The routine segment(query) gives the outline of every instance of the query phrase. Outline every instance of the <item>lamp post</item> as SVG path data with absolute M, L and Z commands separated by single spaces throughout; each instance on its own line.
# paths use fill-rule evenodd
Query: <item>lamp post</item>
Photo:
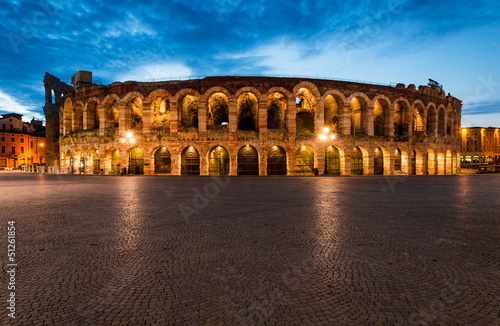
M 327 152 L 326 154 L 327 147 L 327 143 L 326 145 L 327 140 L 333 140 L 335 139 L 335 135 L 334 133 L 330 133 L 330 131 L 328 127 L 324 127 L 322 130 L 322 132 L 318 137 L 325 145 L 324 154 L 325 152 L 324 174 L 328 174 L 327 165 Z
M 121 142 L 123 143 L 128 142 L 128 150 L 129 154 L 128 161 L 128 169 L 127 174 L 130 174 L 131 162 L 131 153 L 130 149 L 131 145 L 132 144 L 136 141 L 135 140 L 133 137 L 133 136 L 132 132 L 127 132 L 126 134 L 126 138 L 121 138 Z

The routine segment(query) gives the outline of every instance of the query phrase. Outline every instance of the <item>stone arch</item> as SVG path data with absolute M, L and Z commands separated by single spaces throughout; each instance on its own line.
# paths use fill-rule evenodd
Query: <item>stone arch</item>
M 273 130 L 285 130 L 286 128 L 287 109 L 288 105 L 288 99 L 285 94 L 279 91 L 276 91 L 269 94 L 267 100 L 267 128 Z
M 368 152 L 365 147 L 359 146 L 357 146 L 352 149 L 350 157 L 351 159 L 351 175 L 361 175 L 368 174 L 369 165 Z
M 200 175 L 200 152 L 198 148 L 197 149 L 194 144 L 183 147 L 179 154 L 180 156 L 180 165 L 181 175 Z
M 171 105 L 170 100 L 171 96 L 169 92 L 162 89 L 157 89 L 149 94 L 144 103 L 149 103 L 150 130 L 153 132 L 169 132 L 170 128 L 171 112 Z
M 457 174 L 458 173 L 458 169 L 460 162 L 460 158 L 456 150 L 454 150 L 452 154 L 452 172 L 453 174 Z
M 447 113 L 446 116 L 446 135 L 449 136 L 453 134 L 453 128 L 454 130 L 453 121 L 453 113 L 450 108 Z
M 296 102 L 296 116 L 295 120 L 296 124 L 296 129 L 297 133 L 314 133 L 317 127 L 318 122 L 316 121 L 317 113 L 317 103 L 319 99 L 319 92 L 314 84 L 307 82 L 302 82 L 294 87 L 294 91 Z
M 409 155 L 408 151 L 405 147 L 401 146 L 395 149 L 394 154 L 394 170 L 395 174 L 408 174 L 409 172 L 408 166 L 409 164 Z
M 103 108 L 105 120 L 104 128 L 106 128 L 108 134 L 112 134 L 118 129 L 119 123 L 119 106 L 118 106 L 120 99 L 116 94 L 108 94 L 103 100 L 101 105 Z
M 374 175 L 389 175 L 390 173 L 390 155 L 389 151 L 386 147 L 382 146 L 377 146 L 379 147 L 375 148 L 374 155 Z
M 414 147 L 412 150 L 411 157 L 411 174 L 414 175 L 423 175 L 424 173 L 424 158 L 422 154 L 422 150 L 418 147 Z
M 71 98 L 67 98 L 64 103 L 63 116 L 63 124 L 64 126 L 63 131 L 64 136 L 72 131 L 72 126 L 73 106 Z
M 348 99 L 350 107 L 351 129 L 351 134 L 367 134 L 369 121 L 368 122 L 367 114 L 369 99 L 364 93 L 357 92 L 352 94 Z
M 127 94 L 123 97 L 123 102 L 126 106 L 126 124 L 125 122 L 126 129 L 133 130 L 140 132 L 142 132 L 143 128 L 143 103 L 144 97 L 141 93 L 136 91 L 132 91 Z
M 296 150 L 295 157 L 295 175 L 313 175 L 315 171 L 315 161 L 316 155 L 315 151 L 313 147 L 309 145 L 302 145 Z
M 426 130 L 428 135 L 432 135 L 434 136 L 437 132 L 437 118 L 438 120 L 437 111 L 434 103 L 429 103 L 427 107 L 427 117 Z
M 408 136 L 409 120 L 410 105 L 407 99 L 402 97 L 400 97 L 394 101 L 394 137 L 404 137 Z
M 153 151 L 154 154 L 152 158 L 154 163 L 154 173 L 157 174 L 170 174 L 172 169 L 172 159 L 170 151 L 164 146 L 159 146 L 161 147 L 156 147 Z
M 75 103 L 73 107 L 72 118 L 72 129 L 73 131 L 78 130 L 83 130 L 83 110 L 84 104 L 80 100 Z
M 340 133 L 342 129 L 342 118 L 345 105 L 345 98 L 340 92 L 336 91 L 328 91 L 322 99 L 324 110 L 324 118 L 323 125 L 329 128 L 332 132 L 336 133 Z
M 384 136 L 391 136 L 391 127 L 390 129 L 392 119 L 391 118 L 391 102 L 387 96 L 381 95 L 377 95 L 373 100 L 373 108 L 374 130 L 374 135 L 379 137 Z
M 267 155 L 267 175 L 287 175 L 288 170 L 287 166 L 289 165 L 287 160 L 288 156 L 285 149 L 281 146 L 275 145 L 269 148 Z
M 99 112 L 100 102 L 98 98 L 96 97 L 90 97 L 85 104 L 84 111 L 84 129 L 87 130 L 97 129 L 98 131 L 100 124 L 100 117 Z
M 413 106 L 412 113 L 412 127 L 411 129 L 413 134 L 420 132 L 424 132 L 425 131 L 424 124 L 425 112 L 424 107 L 425 107 L 422 101 L 421 100 L 417 100 L 413 103 L 412 108 Z
M 230 156 L 228 150 L 224 146 L 220 145 L 216 145 L 211 147 L 209 151 L 207 152 L 206 159 L 208 163 L 208 175 L 229 175 L 230 169 Z
M 225 92 L 216 91 L 208 94 L 210 94 L 207 99 L 207 128 L 210 130 L 228 130 L 229 118 L 229 100 L 230 96 L 228 96 L 229 92 L 228 93 L 224 88 Z
M 251 89 L 249 88 L 245 88 L 237 91 L 237 129 L 244 131 L 258 131 L 259 109 L 259 102 L 260 94 L 256 94 L 250 91 L 246 91 L 243 89 Z
M 438 108 L 438 126 L 437 124 L 438 134 L 440 136 L 444 136 L 445 134 L 445 110 L 444 105 L 440 105 Z
M 237 155 L 237 175 L 260 175 L 260 153 L 258 149 L 251 144 L 247 143 L 246 145 L 238 146 Z
M 324 173 L 330 175 L 345 175 L 345 153 L 343 149 L 339 146 L 334 145 L 330 145 L 325 152 L 325 168 Z

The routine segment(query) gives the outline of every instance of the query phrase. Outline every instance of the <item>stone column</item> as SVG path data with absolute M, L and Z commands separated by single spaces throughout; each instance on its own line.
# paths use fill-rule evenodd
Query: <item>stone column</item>
M 174 101 L 170 101 L 170 133 L 175 135 L 178 131 L 179 117 L 179 113 L 178 102 Z
M 263 152 L 264 153 L 260 153 L 259 162 L 259 175 L 264 176 L 268 175 L 267 174 L 267 153 Z
M 180 170 L 180 154 L 178 150 L 177 149 L 173 149 L 170 151 L 171 155 L 171 174 L 174 175 L 180 175 L 181 171 Z
M 230 151 L 230 168 L 229 175 L 233 176 L 236 175 L 237 175 L 237 153 L 233 153 L 232 155 Z
M 106 108 L 104 105 L 100 105 L 98 110 L 99 112 L 99 136 L 101 137 L 105 136 L 105 131 L 107 126 L 106 123 L 107 123 L 106 118 Z
M 152 117 L 152 112 L 151 103 L 147 102 L 144 102 L 143 105 L 143 134 L 148 134 L 150 133 L 150 129 Z
M 345 175 L 351 175 L 351 152 L 347 153 L 346 151 L 345 160 Z
M 198 130 L 199 134 L 205 134 L 207 130 L 207 102 L 205 100 L 198 102 Z
M 296 111 L 297 111 L 296 107 L 295 98 L 293 97 L 287 100 L 287 114 L 286 112 L 287 118 L 286 116 L 287 122 L 287 128 L 289 133 L 291 133 L 295 134 L 296 132 Z
M 144 155 L 144 175 L 150 175 L 154 174 L 154 163 L 152 159 L 151 160 L 151 155 Z
M 325 171 L 325 157 L 326 149 L 328 145 L 325 142 L 324 144 L 320 144 L 320 151 L 318 151 L 317 156 L 317 157 L 315 160 L 316 166 L 314 167 L 318 169 L 318 173 L 319 175 L 323 175 Z
M 385 124 L 385 134 L 388 136 L 394 136 L 394 107 L 389 107 L 388 110 L 389 111 L 387 117 L 386 115 Z
M 368 167 L 367 172 L 365 168 L 364 170 L 364 175 L 374 175 L 374 160 L 375 156 L 374 156 L 372 148 L 368 148 L 368 152 L 369 151 L 367 159 L 368 159 Z
M 258 107 L 258 129 L 260 133 L 267 133 L 267 100 L 259 100 Z
M 288 160 L 287 175 L 295 175 L 295 158 L 296 154 L 292 147 L 292 152 L 288 153 Z
M 129 121 L 126 120 L 130 118 L 129 117 L 127 110 L 127 103 L 123 102 L 119 102 L 118 106 L 119 110 L 119 136 L 124 136 L 126 132 L 129 125 Z
M 229 136 L 229 140 L 236 140 L 237 124 L 237 103 L 236 99 L 230 98 L 229 97 L 228 104 L 228 120 L 229 126 L 228 124 Z
M 325 124 L 324 121 L 324 101 L 320 100 L 317 104 L 314 112 L 315 114 L 315 133 L 320 133 Z
M 351 126 L 351 122 L 350 111 L 351 109 L 350 105 L 345 105 L 340 115 L 341 125 L 340 130 L 341 128 L 341 134 L 346 135 L 350 135 Z M 349 171 L 350 173 L 350 169 L 349 167 Z
M 368 136 L 374 136 L 374 108 L 372 107 L 368 107 L 366 111 L 366 115 L 363 120 L 363 124 L 364 124 L 363 128 Z

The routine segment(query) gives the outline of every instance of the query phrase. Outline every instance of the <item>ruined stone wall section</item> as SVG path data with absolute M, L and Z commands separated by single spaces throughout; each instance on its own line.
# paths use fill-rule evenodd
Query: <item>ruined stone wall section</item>
M 329 80 L 290 78 L 256 77 L 208 77 L 204 79 L 148 83 L 130 82 L 84 87 L 66 93 L 63 102 L 59 99 L 57 112 L 63 112 L 59 119 L 61 126 L 61 168 L 68 170 L 68 156 L 72 157 L 72 170 L 76 169 L 76 153 L 80 153 L 77 159 L 89 159 L 97 149 L 102 158 L 100 163 L 104 172 L 110 169 L 110 153 L 116 148 L 122 153 L 130 150 L 119 141 L 130 129 L 130 116 L 141 120 L 141 130 L 134 130 L 137 143 L 133 145 L 144 152 L 144 174 L 154 174 L 154 154 L 158 148 L 166 147 L 172 155 L 172 174 L 179 174 L 181 161 L 180 154 L 186 146 L 192 146 L 199 151 L 200 157 L 201 174 L 208 174 L 208 151 L 215 146 L 223 146 L 230 154 L 231 174 L 236 174 L 237 154 L 240 147 L 248 143 L 259 150 L 259 174 L 266 174 L 267 154 L 272 146 L 278 146 L 286 151 L 288 169 L 287 174 L 294 174 L 295 156 L 303 146 L 314 150 L 314 166 L 321 174 L 325 168 L 325 150 L 332 145 L 341 152 L 341 174 L 351 175 L 351 152 L 357 148 L 363 155 L 363 174 L 374 174 L 380 167 L 377 162 L 383 157 L 383 174 L 442 174 L 457 173 L 459 168 L 461 101 L 425 86 L 417 87 L 400 84 L 396 87 Z M 218 92 L 228 97 L 228 125 L 207 129 L 207 103 L 209 96 Z M 286 104 L 284 130 L 268 129 L 268 96 L 274 92 L 283 93 Z M 325 124 L 325 100 L 329 95 L 334 96 L 338 107 L 338 130 L 334 140 L 324 141 L 317 139 Z M 238 130 L 240 116 L 239 97 L 248 92 L 256 96 L 255 130 Z M 86 128 L 90 114 L 86 111 L 90 101 L 98 103 L 99 129 Z M 151 127 L 151 122 L 159 105 L 168 110 L 167 127 Z M 195 125 L 182 128 L 182 118 L 188 112 L 195 112 Z M 375 136 L 375 106 L 384 113 L 377 118 L 384 120 L 378 124 L 379 136 Z M 303 120 L 298 121 L 299 112 L 312 112 L 311 119 L 305 114 Z M 197 102 L 197 111 L 185 106 Z M 398 109 L 400 115 L 395 121 L 395 113 Z M 109 122 L 114 115 L 117 120 L 113 123 Z M 191 96 L 189 101 L 183 100 L 185 96 Z M 73 126 L 85 126 L 78 130 Z M 74 121 L 75 117 L 84 121 Z

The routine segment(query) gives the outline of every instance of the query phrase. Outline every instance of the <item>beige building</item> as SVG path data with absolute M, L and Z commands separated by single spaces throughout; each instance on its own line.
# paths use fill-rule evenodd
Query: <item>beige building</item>
M 118 174 L 126 169 L 135 174 L 216 175 L 283 175 L 334 174 L 340 175 L 449 174 L 458 173 L 460 158 L 460 137 L 461 101 L 431 87 L 399 84 L 395 87 L 389 86 L 320 79 L 260 77 L 209 77 L 193 80 L 144 83 L 140 82 L 116 82 L 109 85 L 92 84 L 91 72 L 80 72 L 72 78 L 74 88 L 62 82 L 49 74 L 45 75 L 47 131 L 55 141 L 49 154 L 63 173 L 93 173 Z
M 490 163 L 500 158 L 500 128 L 488 127 L 489 128 L 477 127 L 470 127 L 468 128 L 462 128 L 461 133 L 462 137 L 461 156 L 461 161 L 464 166 L 472 164 L 486 163 Z

